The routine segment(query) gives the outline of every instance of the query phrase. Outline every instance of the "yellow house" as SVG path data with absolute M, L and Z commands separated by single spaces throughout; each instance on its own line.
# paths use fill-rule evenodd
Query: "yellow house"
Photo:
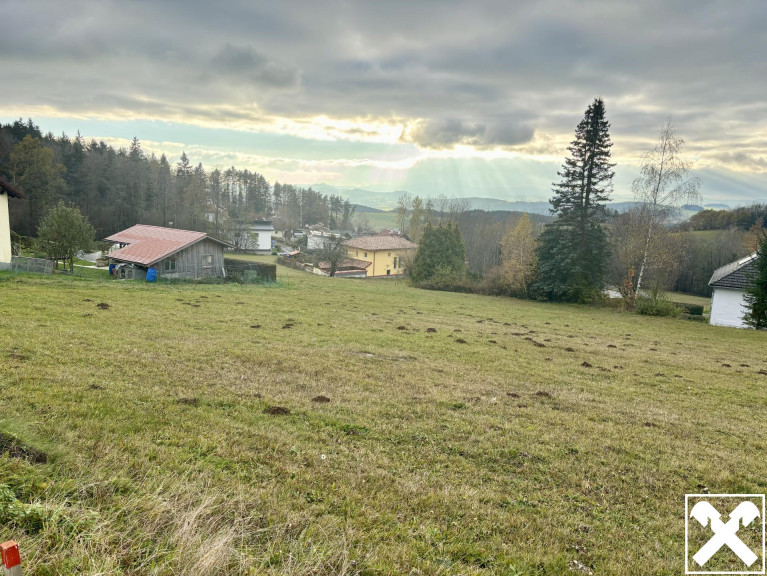
M 404 274 L 405 261 L 413 257 L 418 245 L 403 238 L 395 236 L 370 236 L 351 239 L 344 243 L 348 257 L 372 263 L 367 269 L 367 277 L 391 276 Z

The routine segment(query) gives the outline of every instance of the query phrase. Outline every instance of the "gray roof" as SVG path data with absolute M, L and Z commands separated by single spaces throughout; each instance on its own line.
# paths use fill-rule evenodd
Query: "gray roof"
M 736 261 L 728 264 L 715 270 L 709 283 L 711 287 L 738 289 L 745 289 L 750 285 L 751 279 L 756 272 L 756 260 L 757 254 L 755 253 Z

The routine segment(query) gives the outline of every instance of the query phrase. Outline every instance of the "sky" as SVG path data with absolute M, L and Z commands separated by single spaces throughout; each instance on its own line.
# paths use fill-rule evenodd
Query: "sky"
M 124 147 L 136 136 L 145 150 L 177 160 L 182 151 L 209 169 L 233 166 L 258 171 L 270 180 L 304 186 L 318 183 L 380 191 L 406 190 L 417 195 L 476 196 L 528 201 L 547 201 L 577 124 L 595 96 L 605 99 L 616 166 L 613 199 L 631 200 L 631 184 L 645 155 L 655 144 L 661 127 L 670 116 L 701 182 L 701 203 L 746 204 L 767 199 L 767 4 L 761 0 L 536 1 L 374 0 L 229 1 L 173 0 L 158 1 L 0 0 L 0 68 L 4 80 L 0 105 L 0 123 L 30 117 L 46 132 L 76 134 Z

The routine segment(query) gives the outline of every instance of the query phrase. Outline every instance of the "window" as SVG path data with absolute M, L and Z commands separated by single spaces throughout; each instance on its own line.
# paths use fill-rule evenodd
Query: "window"
M 387 275 L 390 275 L 391 274 L 391 270 L 389 269 L 387 269 L 386 272 Z
M 213 256 L 211 255 L 203 255 L 202 258 L 202 263 L 203 267 L 208 268 L 213 266 Z
M 395 256 L 394 259 L 393 267 L 396 269 L 400 267 L 400 258 L 397 256 Z
M 167 273 L 170 272 L 175 272 L 176 270 L 176 259 L 174 258 L 169 258 L 164 261 L 163 266 L 163 271 Z
M 365 259 L 366 258 L 368 257 L 368 253 L 366 251 L 364 254 Z
M 391 252 L 389 252 L 388 255 L 388 257 L 391 257 Z

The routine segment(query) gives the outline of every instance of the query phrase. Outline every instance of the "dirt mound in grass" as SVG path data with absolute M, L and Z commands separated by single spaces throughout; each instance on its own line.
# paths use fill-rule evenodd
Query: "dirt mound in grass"
M 178 404 L 183 405 L 198 406 L 199 404 L 199 399 L 197 398 L 179 398 L 177 401 Z
M 110 308 L 110 305 L 107 303 L 101 302 L 103 303 L 98 303 L 96 306 L 98 309 L 105 310 Z
M 329 403 L 331 399 L 323 395 L 319 395 L 313 398 L 312 397 L 312 402 L 319 403 Z
M 279 406 L 271 406 L 264 409 L 264 414 L 275 415 L 288 415 L 292 412 L 287 408 Z
M 6 433 L 0 432 L 0 453 L 8 453 L 10 457 L 24 459 L 35 464 L 47 462 L 48 458 L 46 453 L 32 446 L 27 445 L 16 437 Z

